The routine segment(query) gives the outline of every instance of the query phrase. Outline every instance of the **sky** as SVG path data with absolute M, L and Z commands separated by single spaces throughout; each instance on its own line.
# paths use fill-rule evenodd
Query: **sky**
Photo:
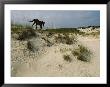
M 15 24 L 21 24 L 28 25 L 32 25 L 31 21 L 30 23 L 29 21 L 34 19 L 38 19 L 44 21 L 45 21 L 45 28 L 73 28 L 85 26 L 100 26 L 100 11 L 98 10 L 12 10 L 11 13 L 11 22 Z

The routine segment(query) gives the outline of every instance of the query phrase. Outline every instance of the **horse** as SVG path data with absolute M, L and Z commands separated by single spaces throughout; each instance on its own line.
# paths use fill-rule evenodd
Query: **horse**
M 42 25 L 44 27 L 45 22 L 43 21 L 41 21 L 37 19 L 34 19 L 31 21 L 28 22 L 35 22 L 31 25 L 34 26 L 32 25 L 36 24 L 36 28 L 37 30 L 37 25 L 39 25 L 42 30 Z

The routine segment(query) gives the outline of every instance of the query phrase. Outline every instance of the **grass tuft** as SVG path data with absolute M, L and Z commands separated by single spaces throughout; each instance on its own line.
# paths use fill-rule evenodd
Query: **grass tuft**
M 72 60 L 69 55 L 63 55 L 64 60 L 68 62 L 71 62 Z

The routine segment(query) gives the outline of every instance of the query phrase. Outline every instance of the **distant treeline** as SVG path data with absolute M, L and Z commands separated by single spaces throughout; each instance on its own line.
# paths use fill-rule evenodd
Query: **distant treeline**
M 100 28 L 100 26 L 88 26 L 84 27 L 79 27 L 77 28 L 87 29 L 85 28 L 90 28 L 95 29 L 96 28 Z

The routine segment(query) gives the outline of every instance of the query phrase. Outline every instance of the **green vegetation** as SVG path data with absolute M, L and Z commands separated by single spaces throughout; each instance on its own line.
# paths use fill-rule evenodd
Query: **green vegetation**
M 11 24 L 11 33 L 14 34 L 12 33 L 18 34 L 18 38 L 16 39 L 21 40 L 30 39 L 31 37 L 35 37 L 36 35 L 34 28 L 33 30 L 31 26 L 27 25 L 15 24 Z
M 33 28 L 29 25 L 25 25 L 17 24 L 11 24 L 11 32 L 14 33 L 19 33 L 26 29 L 31 29 Z
M 47 31 L 51 33 L 71 33 L 80 34 L 84 34 L 84 32 L 82 32 L 76 28 L 59 28 L 55 29 L 47 29 L 42 31 Z M 28 25 L 15 24 L 11 24 L 11 29 L 12 31 L 16 31 L 24 29 L 32 29 L 32 26 Z M 78 28 L 83 28 L 83 29 L 92 27 L 95 28 L 100 28 L 100 26 L 89 26 L 87 27 L 80 27 Z M 38 29 L 37 31 L 39 31 Z
M 80 31 L 75 28 L 59 28 L 57 29 L 46 29 L 45 31 L 56 33 L 75 33 L 76 34 L 80 32 Z
M 31 29 L 32 29 L 32 26 L 28 25 L 16 24 L 11 24 L 11 29 L 22 29 L 20 28 L 24 29 L 28 29 L 26 28 Z
M 82 46 L 84 45 L 78 45 L 78 49 L 76 49 L 71 53 L 76 56 L 77 56 L 77 59 L 82 61 L 89 62 L 90 62 L 91 58 L 91 56 L 92 52 L 88 49 L 87 48 L 87 47 Z
M 56 42 L 58 42 L 70 45 L 74 43 L 75 42 L 77 42 L 76 37 L 74 36 L 73 35 L 71 39 L 69 36 L 70 32 L 71 33 L 75 35 L 79 34 L 79 35 L 86 36 L 91 36 L 89 35 L 96 37 L 98 37 L 100 35 L 100 31 L 95 32 L 87 33 L 81 31 L 76 28 L 65 28 L 51 29 L 41 30 L 43 29 L 38 29 L 36 30 L 32 29 L 32 26 L 28 25 L 15 24 L 11 24 L 11 32 L 12 34 L 15 33 L 19 35 L 19 38 L 17 39 L 22 40 L 25 38 L 28 38 L 28 36 L 35 36 L 35 31 L 42 33 L 45 32 L 43 33 L 47 32 L 47 37 L 52 37 L 54 33 L 55 35 L 57 32 L 58 36 L 58 37 L 55 38 Z M 101 27 L 99 26 L 93 26 L 96 28 Z M 63 36 L 61 35 L 59 34 L 63 34 Z M 90 27 L 92 26 L 87 26 Z M 29 34 L 30 33 L 32 34 Z

